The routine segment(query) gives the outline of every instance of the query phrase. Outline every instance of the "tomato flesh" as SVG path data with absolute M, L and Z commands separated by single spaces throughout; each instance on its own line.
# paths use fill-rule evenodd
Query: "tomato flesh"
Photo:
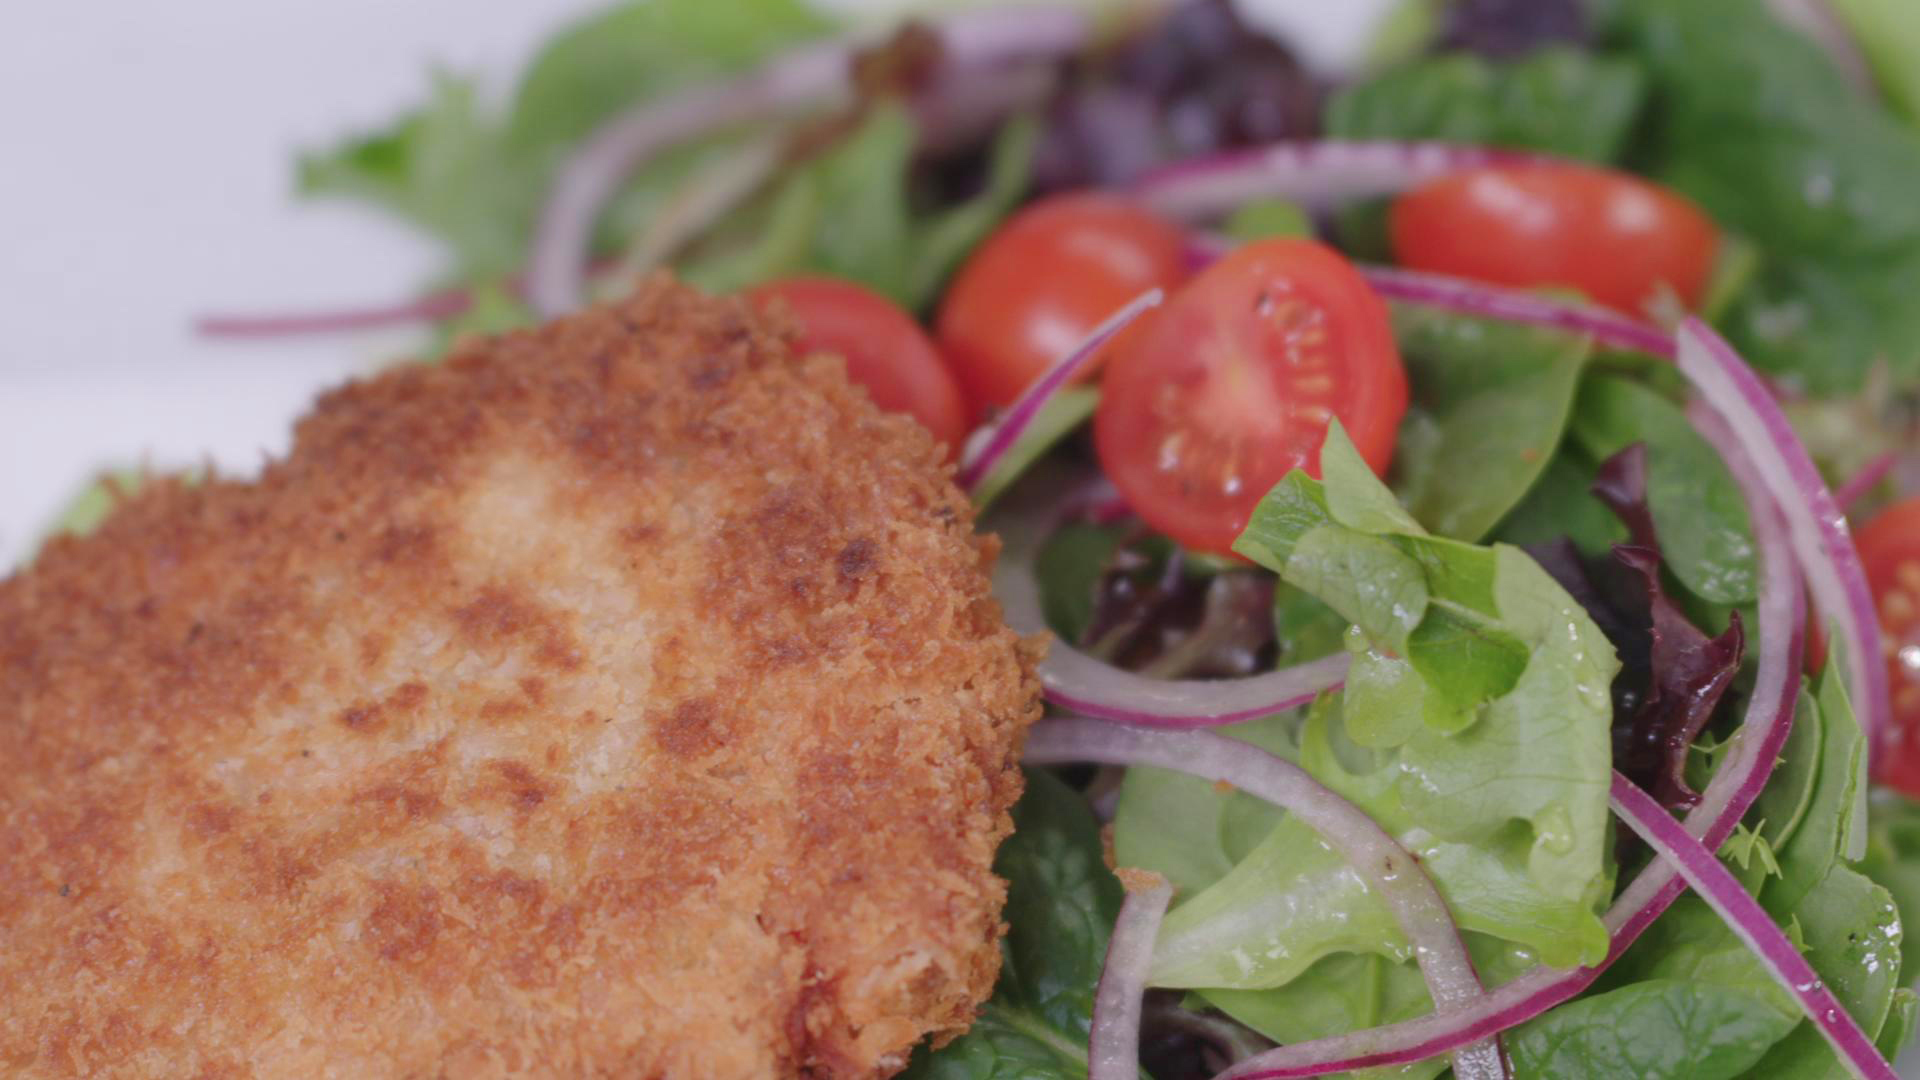
M 990 236 L 962 267 L 943 298 L 936 325 L 938 341 L 962 383 L 976 415 L 1011 404 L 1033 380 L 1072 349 L 1113 312 L 1149 288 L 1171 289 L 1188 274 L 1184 231 L 1123 197 L 1110 194 L 1071 194 L 1044 199 L 1021 211 Z M 1142 326 L 1138 323 L 1103 349 L 1085 371 L 1089 374 Z
M 1572 287 L 1601 304 L 1642 318 L 1658 312 L 1663 297 L 1673 295 L 1688 308 L 1696 307 L 1704 294 L 1719 247 L 1719 230 L 1697 206 L 1671 190 L 1625 173 L 1583 165 L 1541 163 L 1482 167 L 1448 175 L 1401 196 L 1390 208 L 1389 231 L 1395 258 L 1407 267 L 1516 287 Z
M 799 348 L 803 353 L 826 352 L 844 357 L 849 378 L 866 389 L 875 404 L 884 410 L 907 413 L 917 419 L 953 457 L 968 431 L 967 411 L 961 389 L 928 335 L 910 315 L 884 296 L 851 282 L 827 277 L 797 277 L 760 285 L 749 294 L 755 305 L 764 309 L 776 301 L 784 302 L 801 329 Z
M 1893 723 L 1881 756 L 1874 762 L 1877 778 L 1915 797 L 1920 797 L 1920 498 L 1911 498 L 1888 508 L 1855 533 L 1855 541 L 1875 599 L 1883 633 L 1883 650 L 1891 687 Z
M 1384 474 L 1409 392 L 1385 304 L 1342 256 L 1316 242 L 1282 237 L 1248 245 L 1210 266 L 1182 288 L 1140 335 L 1128 341 L 1111 359 L 1095 421 L 1096 447 L 1103 467 L 1135 512 L 1150 525 L 1196 551 L 1228 552 L 1260 499 L 1294 467 L 1318 476 L 1319 450 L 1333 418 L 1337 416 L 1369 465 Z

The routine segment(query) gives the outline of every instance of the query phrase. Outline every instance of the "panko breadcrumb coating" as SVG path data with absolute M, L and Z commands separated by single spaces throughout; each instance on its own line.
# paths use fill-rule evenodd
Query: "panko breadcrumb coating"
M 459 350 L 446 364 L 402 369 L 328 393 L 298 428 L 295 449 L 257 482 L 151 482 L 90 538 L 56 540 L 0 593 L 0 1074 L 33 1076 L 272 1077 L 859 1077 L 897 1072 L 917 1040 L 961 1031 L 995 981 L 1003 885 L 989 868 L 1021 786 L 1017 753 L 1039 706 L 1031 652 L 1003 624 L 986 576 L 992 553 L 924 431 L 875 410 L 830 358 L 803 359 L 743 305 L 656 281 L 625 302 Z

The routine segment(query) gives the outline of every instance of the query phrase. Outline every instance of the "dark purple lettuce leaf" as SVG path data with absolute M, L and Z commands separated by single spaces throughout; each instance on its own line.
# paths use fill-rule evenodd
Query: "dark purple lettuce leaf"
M 1593 30 L 1584 0 L 1456 0 L 1447 6 L 1437 45 L 1441 48 L 1463 50 L 1495 58 L 1515 57 L 1548 45 L 1590 43 Z
M 1612 686 L 1614 706 L 1614 752 L 1616 767 L 1671 809 L 1691 808 L 1700 798 L 1684 779 L 1688 751 L 1714 714 L 1739 668 L 1744 650 L 1744 632 L 1737 611 L 1724 632 L 1713 638 L 1694 625 L 1665 589 L 1660 572 L 1659 542 L 1646 501 L 1646 459 L 1644 446 L 1636 443 L 1602 463 L 1592 490 L 1628 528 L 1632 542 L 1614 546 L 1610 559 L 1588 562 L 1568 540 L 1534 547 L 1529 552 L 1589 613 L 1614 646 L 1623 665 Z
M 1277 656 L 1276 629 L 1272 615 L 1275 587 L 1273 576 L 1254 569 L 1195 567 L 1178 547 L 1132 522 L 1107 526 L 1075 525 L 1057 532 L 1040 554 L 1043 600 L 1053 629 L 1080 649 L 1127 669 L 1170 678 L 1238 677 L 1270 669 Z
M 1053 103 L 1035 163 L 1035 186 L 1042 191 L 1124 184 L 1151 167 L 1182 158 L 1317 133 L 1322 90 L 1287 48 L 1244 23 L 1228 0 L 1188 0 L 1103 56 L 1087 59 Z

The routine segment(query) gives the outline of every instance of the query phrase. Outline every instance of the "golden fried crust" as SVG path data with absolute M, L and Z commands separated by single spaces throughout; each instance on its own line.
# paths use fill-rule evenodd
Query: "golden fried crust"
M 919 1038 L 962 1029 L 995 980 L 1002 884 L 988 868 L 1020 786 L 1017 752 L 1038 704 L 1031 656 L 1003 625 L 984 570 L 992 557 L 930 439 L 909 421 L 880 415 L 827 358 L 803 361 L 741 305 L 655 281 L 624 303 L 460 350 L 445 366 L 404 369 L 327 394 L 260 482 L 154 483 L 89 539 L 57 541 L 0 592 L 0 1072 L 7 1075 L 831 1077 L 891 1074 Z

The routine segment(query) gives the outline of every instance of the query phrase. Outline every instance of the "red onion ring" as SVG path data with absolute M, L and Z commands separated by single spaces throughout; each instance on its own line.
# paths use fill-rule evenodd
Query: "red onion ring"
M 670 97 L 641 104 L 616 117 L 590 136 L 558 172 L 539 220 L 527 273 L 527 296 L 534 309 L 546 318 L 566 313 L 581 304 L 592 231 L 602 209 L 632 172 L 660 151 L 714 129 L 816 106 L 850 91 L 850 64 L 859 49 L 872 41 L 871 34 L 859 33 L 797 48 L 734 80 L 700 86 Z M 958 67 L 1074 52 L 1085 43 L 1090 27 L 1084 14 L 1063 8 L 989 10 L 951 16 L 932 24 L 942 41 L 945 61 Z
M 193 324 L 193 334 L 209 338 L 241 338 L 291 336 L 358 331 L 430 322 L 457 317 L 470 309 L 473 301 L 471 291 L 463 287 L 438 291 L 397 305 L 323 312 L 265 315 L 208 315 L 197 318 Z
M 1367 886 L 1379 896 L 1408 938 L 1439 1015 L 1470 1010 L 1486 997 L 1449 909 L 1420 863 L 1363 811 L 1320 783 L 1299 766 L 1246 743 L 1205 731 L 1158 731 L 1077 718 L 1043 720 L 1031 730 L 1023 757 L 1028 764 L 1049 765 L 1090 762 L 1128 766 L 1152 765 L 1231 785 L 1266 800 L 1300 819 L 1353 866 Z M 1505 1079 L 1506 1071 L 1497 1047 L 1469 1047 L 1454 1059 L 1460 1080 Z
M 1093 360 L 1100 348 L 1148 310 L 1159 305 L 1165 294 L 1155 287 L 1140 295 L 1108 317 L 1083 340 L 1037 377 L 1012 404 L 1002 419 L 987 429 L 990 433 L 982 440 L 971 436 L 967 441 L 968 449 L 956 480 L 965 491 L 973 492 L 1026 431 L 1047 403 Z
M 1861 1080 L 1899 1080 L 1897 1074 L 1780 928 L 1715 855 L 1645 792 L 1616 772 L 1611 788 L 1614 812 L 1706 901 L 1789 992 L 1853 1074 Z
M 1723 416 L 1736 438 L 1736 445 L 1720 447 L 1723 456 L 1748 458 L 1784 515 L 1794 549 L 1821 617 L 1836 623 L 1847 650 L 1849 689 L 1877 760 L 1891 728 L 1891 704 L 1877 613 L 1844 513 L 1768 389 L 1725 341 L 1702 321 L 1689 316 L 1678 334 L 1677 362 L 1706 405 Z
M 1433 1014 L 1397 1024 L 1281 1047 L 1239 1063 L 1215 1080 L 1281 1080 L 1422 1060 L 1523 1023 L 1585 990 L 1684 891 L 1685 883 L 1671 865 L 1660 861 L 1644 869 L 1617 898 L 1602 919 L 1612 935 L 1608 955 L 1600 965 L 1564 970 L 1539 968 L 1491 991 L 1476 1007 L 1451 1015 Z M 1748 503 L 1761 570 L 1755 625 L 1758 663 L 1753 691 L 1732 751 L 1685 820 L 1685 828 L 1710 850 L 1718 850 L 1764 787 L 1789 733 L 1796 701 L 1804 640 L 1804 597 L 1798 569 L 1775 503 L 1750 462 L 1734 453 L 1727 462 Z M 1733 441 L 1716 414 L 1694 416 L 1702 435 L 1727 455 Z
M 1149 172 L 1134 182 L 1133 193 L 1158 212 L 1183 220 L 1206 220 L 1221 217 L 1253 199 L 1274 198 L 1296 202 L 1310 210 L 1323 210 L 1360 199 L 1395 194 L 1463 169 L 1486 164 L 1544 160 L 1539 156 L 1486 147 L 1437 142 L 1304 140 L 1283 142 L 1179 162 Z
M 1155 885 L 1139 890 L 1129 886 L 1110 939 L 1094 1000 L 1089 1038 L 1089 1080 L 1139 1080 L 1139 1038 L 1143 1000 L 1155 939 L 1173 894 L 1173 886 L 1162 879 Z
M 1388 299 L 1434 307 L 1506 322 L 1514 322 L 1588 335 L 1601 344 L 1617 348 L 1638 351 L 1671 360 L 1676 352 L 1672 337 L 1652 325 L 1598 306 L 1555 300 L 1536 293 L 1492 286 L 1448 276 L 1377 266 L 1359 266 L 1359 270 L 1380 295 Z

